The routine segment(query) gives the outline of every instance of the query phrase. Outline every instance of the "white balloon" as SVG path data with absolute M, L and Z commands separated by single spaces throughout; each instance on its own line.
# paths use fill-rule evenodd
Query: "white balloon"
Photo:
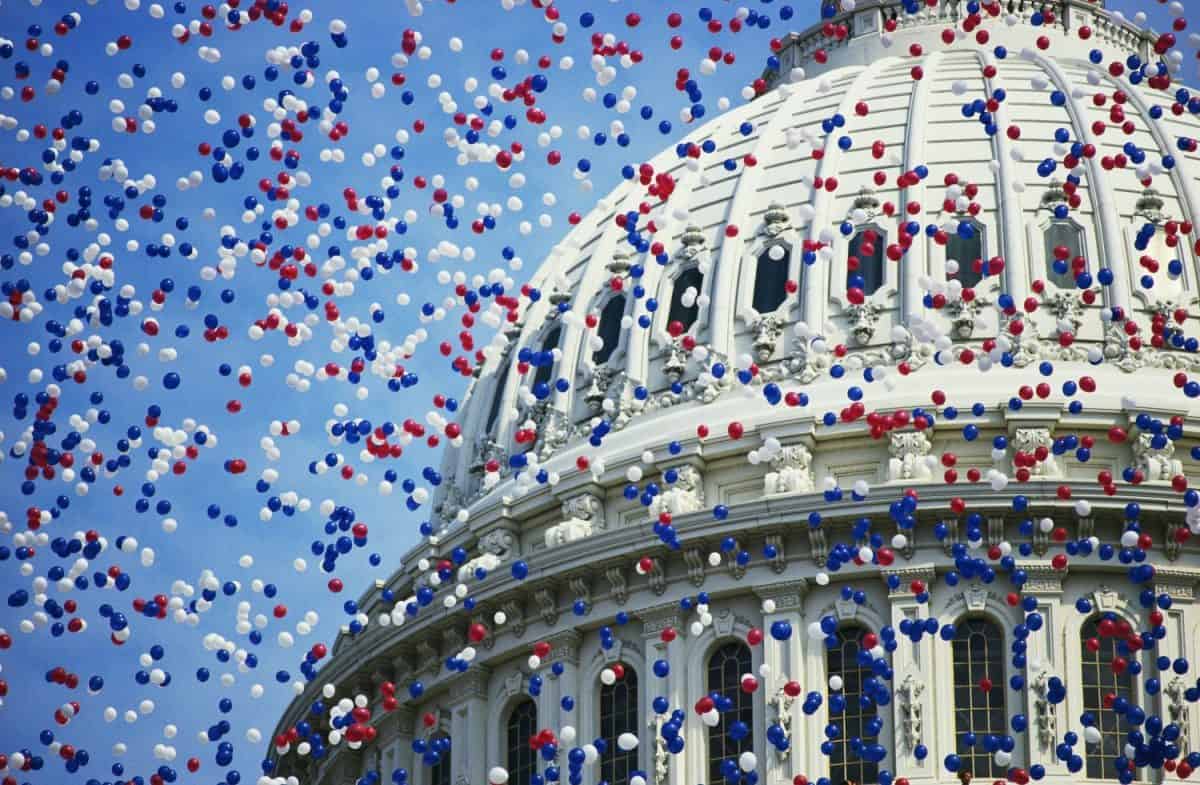
M 833 691 L 839 691 L 843 689 L 844 683 L 843 678 L 839 675 L 834 675 L 829 678 L 829 688 Z
M 488 777 L 488 781 L 494 785 L 504 785 L 508 782 L 509 774 L 505 768 L 497 766 L 492 768 L 489 772 Z
M 720 713 L 714 708 L 701 715 L 701 719 L 704 724 L 709 727 L 716 727 L 720 721 Z
M 757 759 L 754 753 L 746 751 L 740 755 L 738 763 L 742 771 L 749 772 L 754 770 L 757 765 Z
M 619 735 L 617 741 L 617 746 L 623 751 L 629 751 L 633 750 L 638 746 L 639 740 L 635 734 L 627 732 Z

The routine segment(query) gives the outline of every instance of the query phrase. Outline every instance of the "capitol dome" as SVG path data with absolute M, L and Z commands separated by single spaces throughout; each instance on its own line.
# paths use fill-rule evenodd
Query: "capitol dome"
M 1063 761 L 1056 747 L 1111 692 L 1141 702 L 1200 739 L 1200 716 L 1183 696 L 1196 679 L 1163 674 L 1157 695 L 1107 667 L 1119 644 L 1085 645 L 1102 622 L 1135 624 L 1141 610 L 1122 563 L 1094 545 L 1120 541 L 1133 501 L 1142 531 L 1153 539 L 1157 569 L 1147 587 L 1170 598 L 1168 657 L 1200 658 L 1200 557 L 1185 535 L 1196 516 L 1180 492 L 1197 478 L 1195 417 L 1197 346 L 1178 329 L 1196 318 L 1200 162 L 1190 139 L 1200 136 L 1200 97 L 1153 88 L 1156 35 L 1108 15 L 1103 2 L 998 0 L 998 18 L 965 34 L 966 1 L 941 0 L 912 14 L 894 0 L 861 0 L 829 21 L 781 40 L 757 97 L 702 125 L 637 171 L 576 223 L 533 276 L 519 321 L 505 325 L 486 352 L 460 416 L 464 446 L 446 451 L 431 536 L 358 603 L 370 624 L 340 637 L 331 658 L 277 726 L 277 774 L 332 785 L 403 767 L 413 785 L 483 784 L 499 765 L 512 785 L 532 785 L 546 765 L 527 744 L 543 728 L 575 727 L 580 743 L 603 737 L 610 747 L 582 782 L 721 783 L 727 761 L 754 752 L 759 783 L 879 781 L 883 772 L 918 784 L 958 781 L 942 764 L 951 755 L 985 781 L 1038 767 L 1048 781 L 1114 779 L 1126 735 L 1115 719 Z M 297 753 L 297 722 L 324 738 L 330 721 L 309 711 L 327 683 L 382 706 L 379 685 L 421 682 L 394 710 L 374 712 L 375 741 L 331 746 L 321 758 Z M 1025 600 L 1044 623 L 1017 642 L 1009 576 L 963 579 L 963 562 L 1012 554 Z M 739 740 L 697 718 L 694 702 L 713 691 L 729 699 L 724 722 L 743 721 L 749 732 Z M 448 583 L 471 585 L 472 611 L 428 604 Z M 953 626 L 951 640 L 915 644 L 909 630 L 933 619 Z M 1029 724 L 998 749 L 985 749 L 984 737 L 1005 738 L 1014 713 Z M 864 654 L 886 629 L 895 634 L 879 666 Z M 687 715 L 676 741 L 661 734 L 676 709 Z M 836 711 L 828 678 L 839 675 L 847 705 Z M 462 673 L 445 667 L 467 647 L 476 655 Z M 543 669 L 527 662 L 536 642 L 549 644 Z M 888 701 L 867 693 L 884 668 Z M 895 562 L 856 565 L 861 548 Z M 792 630 L 794 635 L 754 642 L 758 630 Z M 745 673 L 760 675 L 753 694 L 738 689 Z M 622 732 L 639 736 L 632 751 L 615 743 Z

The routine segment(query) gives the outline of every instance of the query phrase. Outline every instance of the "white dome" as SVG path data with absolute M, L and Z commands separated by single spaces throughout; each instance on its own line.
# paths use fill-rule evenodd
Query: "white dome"
M 464 431 L 475 439 L 443 468 L 462 479 L 494 458 L 506 473 L 509 456 L 531 449 L 543 461 L 590 434 L 601 417 L 618 430 L 648 411 L 720 395 L 709 377 L 712 362 L 744 370 L 753 359 L 761 379 L 812 382 L 824 375 L 836 347 L 864 366 L 924 363 L 938 349 L 949 362 L 969 348 L 978 357 L 1009 327 L 998 303 L 1009 293 L 1028 330 L 1010 347 L 1020 366 L 1038 357 L 1073 360 L 1129 354 L 1126 337 L 1106 330 L 1108 309 L 1187 314 L 1198 283 L 1190 220 L 1200 206 L 1197 155 L 1177 149 L 1177 139 L 1200 136 L 1200 123 L 1190 111 L 1150 113 L 1162 98 L 1088 60 L 1095 48 L 1105 64 L 1131 50 L 1150 55 L 1155 37 L 1081 0 L 1060 3 L 1053 24 L 1030 25 L 1038 3 L 1001 3 L 1008 24 L 989 24 L 986 44 L 961 34 L 959 3 L 942 3 L 913 15 L 871 0 L 829 22 L 849 31 L 841 42 L 818 26 L 779 42 L 779 71 L 767 73 L 763 95 L 702 125 L 604 198 L 553 250 L 531 282 L 542 297 L 523 309 L 524 319 L 493 342 L 464 414 Z M 1087 277 L 1053 270 L 1058 246 L 1085 258 Z M 861 303 L 848 291 L 848 262 L 855 239 L 863 274 Z M 554 348 L 559 359 L 521 374 L 521 362 Z M 689 325 L 678 338 L 669 332 L 672 300 Z M 638 245 L 617 219 L 640 211 Z M 961 39 L 947 48 L 940 37 L 958 24 Z M 666 202 L 654 200 L 664 176 L 672 189 Z M 1156 229 L 1147 249 L 1137 237 L 1149 223 Z M 1145 255 L 1160 261 L 1155 275 L 1141 265 Z M 990 129 L 979 115 L 991 99 Z M 1101 270 L 1112 273 L 1111 285 L 1100 286 Z M 993 273 L 979 278 L 974 259 Z M 918 231 L 901 240 L 906 223 Z M 1070 332 L 1070 348 L 1055 344 Z M 1063 165 L 1075 145 L 1077 161 Z M 1038 309 L 1026 315 L 1028 296 Z

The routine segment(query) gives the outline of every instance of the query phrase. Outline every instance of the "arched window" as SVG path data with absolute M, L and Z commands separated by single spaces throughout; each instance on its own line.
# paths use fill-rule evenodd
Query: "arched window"
M 1133 678 L 1127 669 L 1119 675 L 1112 670 L 1112 661 L 1118 656 L 1130 658 L 1129 648 L 1119 645 L 1116 637 L 1099 633 L 1103 617 L 1098 615 L 1091 618 L 1082 625 L 1080 633 L 1081 659 L 1081 687 L 1083 695 L 1083 712 L 1092 714 L 1102 738 L 1098 744 L 1086 744 L 1086 772 L 1089 779 L 1118 780 L 1113 760 L 1123 754 L 1126 733 L 1121 731 L 1116 711 L 1105 708 L 1105 697 L 1110 694 L 1130 700 L 1134 699 Z
M 871 669 L 860 664 L 858 660 L 862 638 L 868 631 L 860 625 L 845 625 L 837 632 L 838 645 L 826 651 L 827 675 L 839 675 L 844 682 L 840 696 L 844 701 L 844 710 L 834 713 L 832 695 L 829 722 L 839 724 L 841 734 L 833 741 L 833 751 L 830 757 L 830 779 L 832 783 L 841 783 L 848 780 L 861 784 L 878 782 L 878 764 L 864 760 L 854 751 L 855 739 L 863 739 L 868 722 L 876 713 L 863 703 L 865 681 L 873 675 Z
M 537 708 L 533 699 L 525 698 L 510 711 L 506 725 L 506 767 L 509 773 L 509 785 L 531 785 L 532 777 L 536 773 L 537 761 L 536 752 L 530 747 L 530 739 L 537 734 Z
M 956 750 L 962 761 L 962 767 L 981 780 L 1005 776 L 1005 771 L 994 762 L 993 755 L 984 749 L 984 737 L 988 735 L 1002 736 L 1007 733 L 1006 722 L 1003 636 L 999 625 L 986 618 L 966 618 L 957 623 L 952 648 Z M 975 735 L 976 742 L 973 747 L 965 744 L 965 736 L 969 732 Z M 986 692 L 981 685 L 986 677 L 992 684 Z
M 561 327 L 556 326 L 545 336 L 540 349 L 540 353 L 547 354 L 551 352 L 558 347 L 559 342 L 561 335 Z M 537 366 L 532 387 L 540 383 L 549 383 L 553 376 L 554 372 L 554 361 L 546 361 L 544 364 Z
M 609 744 L 601 760 L 601 780 L 616 785 L 628 782 L 632 772 L 638 769 L 637 747 L 624 752 L 617 745 L 617 738 L 624 733 L 641 734 L 638 721 L 638 681 L 636 672 L 627 667 L 622 678 L 611 685 L 602 685 L 600 692 L 600 736 Z
M 736 760 L 742 752 L 753 750 L 753 710 L 752 695 L 741 690 L 741 676 L 752 671 L 752 662 L 750 648 L 740 641 L 732 641 L 719 646 L 710 657 L 708 664 L 707 686 L 709 695 L 717 694 L 732 702 L 732 707 L 721 715 L 721 723 L 708 729 L 708 755 L 709 769 L 708 782 L 716 784 L 726 781 L 721 767 L 725 760 Z M 730 728 L 737 722 L 744 723 L 748 732 L 742 739 L 736 740 L 729 735 Z
M 1079 226 L 1068 220 L 1054 220 L 1044 230 L 1044 247 L 1047 281 L 1065 289 L 1076 289 L 1075 276 L 1071 271 L 1072 260 L 1083 255 L 1083 233 Z M 1059 247 L 1067 248 L 1067 254 L 1065 259 L 1066 269 L 1063 273 L 1055 270 L 1056 255 L 1055 250 Z
M 946 260 L 954 259 L 958 265 L 958 270 L 954 277 L 966 288 L 975 288 L 983 278 L 982 269 L 985 264 L 982 227 L 974 221 L 962 221 L 958 231 L 950 234 L 945 247 Z
M 859 288 L 868 296 L 874 294 L 884 283 L 884 246 L 885 238 L 874 228 L 867 228 L 858 232 L 851 240 L 848 247 L 847 268 L 847 288 Z
M 431 747 L 436 750 L 439 757 L 437 761 L 431 768 L 429 785 L 451 785 L 451 757 L 449 745 L 449 736 L 443 732 L 439 732 L 429 739 Z M 444 749 L 437 749 L 444 745 Z
M 685 333 L 696 321 L 699 313 L 699 306 L 696 302 L 696 298 L 702 290 L 703 280 L 703 274 L 698 267 L 691 267 L 678 275 L 674 280 L 668 314 L 668 324 L 679 321 Z M 690 288 L 694 290 L 694 296 L 690 299 L 691 305 L 684 304 L 684 297 Z
M 603 346 L 592 354 L 592 360 L 595 365 L 602 365 L 606 363 L 615 351 L 620 341 L 622 326 L 622 322 L 626 305 L 626 299 L 623 294 L 612 297 L 602 309 L 596 334 L 603 340 Z
M 762 252 L 757 260 L 752 302 L 752 306 L 758 314 L 768 314 L 777 310 L 783 303 L 787 296 L 786 290 L 790 253 L 785 246 L 777 245 Z
M 509 375 L 510 367 L 507 356 L 501 361 L 505 364 L 496 376 L 497 381 L 492 391 L 492 398 L 486 423 L 485 432 L 490 434 L 493 430 L 500 411 L 501 404 L 504 397 Z

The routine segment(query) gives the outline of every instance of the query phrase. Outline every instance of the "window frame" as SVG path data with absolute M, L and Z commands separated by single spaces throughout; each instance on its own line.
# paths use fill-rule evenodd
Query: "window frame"
M 992 615 L 984 613 L 972 613 L 959 617 L 955 622 L 955 637 L 951 644 L 951 670 L 950 674 L 953 705 L 953 748 L 973 776 L 982 780 L 1001 778 L 1005 775 L 1003 769 L 995 763 L 993 755 L 982 749 L 981 742 L 985 735 L 1006 735 L 1008 726 L 1005 634 L 1003 625 Z M 984 671 L 980 675 L 973 656 L 966 663 L 966 680 L 960 682 L 960 647 L 964 644 L 970 647 L 970 637 L 962 638 L 962 632 L 969 624 L 987 624 L 996 635 L 986 652 L 984 662 L 978 663 Z M 975 705 L 981 696 L 978 684 L 985 674 L 991 678 L 993 685 L 982 706 Z M 962 745 L 963 736 L 968 732 L 976 734 L 976 744 L 973 748 Z M 960 708 L 960 690 L 965 690 L 969 699 L 967 708 Z M 976 727 L 977 712 L 982 712 L 987 719 L 985 727 Z M 986 764 L 981 772 L 980 763 Z M 996 649 L 993 654 L 990 646 Z
M 1095 712 L 1102 735 L 1099 750 L 1093 751 L 1094 746 L 1081 739 L 1082 746 L 1079 751 L 1084 760 L 1083 774 L 1089 779 L 1099 781 L 1118 781 L 1118 777 L 1112 768 L 1111 757 L 1105 754 L 1106 741 L 1115 739 L 1119 754 L 1123 754 L 1124 741 L 1127 731 L 1112 711 L 1103 709 L 1103 694 L 1110 691 L 1116 692 L 1122 686 L 1109 666 L 1119 647 L 1114 637 L 1105 638 L 1098 633 L 1097 625 L 1106 617 L 1116 622 L 1129 622 L 1119 612 L 1097 610 L 1080 623 L 1078 633 L 1080 713 Z M 1135 703 L 1138 699 L 1138 682 L 1126 670 L 1127 692 L 1122 696 Z M 1089 684 L 1085 683 L 1090 668 L 1099 683 L 1093 687 L 1098 694 L 1099 707 L 1089 705 Z M 1090 636 L 1100 640 L 1100 650 L 1093 654 L 1085 645 Z M 1140 662 L 1139 653 L 1132 652 L 1125 659 Z M 1094 634 L 1089 636 L 1089 624 Z
M 623 300 L 621 316 L 617 323 L 616 334 L 616 344 L 609 349 L 607 342 L 600 349 L 588 352 L 587 357 L 589 364 L 594 368 L 619 366 L 625 357 L 628 339 L 628 334 L 632 331 L 621 329 L 621 322 L 630 312 L 630 298 L 625 291 L 611 291 L 596 299 L 596 310 L 599 314 L 596 328 L 587 332 L 591 334 L 600 335 L 604 324 L 604 314 L 608 307 L 618 299 Z M 608 356 L 601 361 L 596 359 L 597 355 L 608 349 Z
M 538 731 L 538 707 L 533 698 L 526 696 L 509 707 L 505 714 L 504 734 L 505 765 L 509 773 L 509 785 L 531 785 L 532 776 L 538 772 L 538 757 L 536 751 L 529 747 L 529 741 Z M 522 738 L 522 720 L 531 718 L 531 730 Z M 519 717 L 517 713 L 532 707 L 532 715 L 526 710 L 524 717 Z M 518 722 L 514 726 L 514 719 Z
M 861 648 L 862 637 L 872 631 L 863 623 L 854 619 L 840 624 L 836 633 L 839 640 L 839 646 L 825 649 L 825 665 L 827 678 L 837 675 L 843 677 L 843 697 L 853 695 L 854 701 L 847 700 L 846 710 L 838 715 L 828 714 L 829 723 L 838 722 L 842 729 L 841 735 L 836 739 L 829 740 L 834 744 L 835 753 L 828 756 L 828 768 L 830 781 L 837 784 L 850 779 L 861 785 L 878 782 L 879 764 L 856 756 L 850 748 L 851 732 L 846 723 L 851 720 L 856 723 L 857 733 L 861 734 L 868 718 L 878 713 L 862 709 L 857 699 L 863 694 L 861 681 L 874 675 L 870 668 L 859 665 L 857 661 L 857 653 Z M 857 680 L 857 689 L 852 692 L 849 688 L 852 682 L 845 677 L 850 672 Z M 851 660 L 847 660 L 847 644 L 853 644 L 855 657 Z M 851 631 L 858 632 L 853 641 L 844 636 Z M 834 656 L 839 657 L 839 662 L 832 661 Z
M 610 746 L 600 761 L 599 778 L 615 784 L 627 782 L 633 771 L 640 770 L 639 750 L 640 746 L 628 751 L 621 751 L 617 745 L 617 739 L 621 733 L 630 732 L 641 737 L 640 685 L 638 671 L 624 664 L 624 676 L 612 685 L 601 684 L 597 694 L 597 735 L 607 741 Z M 624 692 L 625 707 L 619 713 L 614 706 L 609 706 L 606 715 L 606 701 L 616 702 L 616 691 L 621 688 Z
M 1034 279 L 1040 278 L 1048 286 L 1052 286 L 1059 291 L 1082 292 L 1071 278 L 1067 287 L 1062 286 L 1055 278 L 1058 274 L 1053 271 L 1052 265 L 1054 260 L 1047 236 L 1051 230 L 1063 226 L 1067 226 L 1073 229 L 1078 240 L 1081 255 L 1087 260 L 1087 270 L 1091 271 L 1095 268 L 1096 258 L 1089 245 L 1085 227 L 1073 217 L 1058 218 L 1053 215 L 1039 223 L 1037 233 L 1040 243 L 1042 263 L 1038 274 L 1034 275 Z M 1074 256 L 1067 258 L 1068 266 Z M 1065 275 L 1070 276 L 1069 270 Z
M 947 244 L 938 246 L 941 250 L 943 275 L 946 281 L 957 280 L 961 283 L 964 266 L 968 269 L 973 260 L 961 260 L 951 255 L 950 250 L 951 242 L 958 239 L 957 232 L 949 232 Z M 976 237 L 979 243 L 980 253 L 979 257 L 986 266 L 988 262 L 988 230 L 986 225 L 976 216 L 968 214 L 954 214 L 953 219 L 960 223 L 965 222 L 972 225 L 976 233 Z M 969 287 L 964 284 L 963 288 L 970 288 L 978 293 L 989 287 L 988 284 L 1002 276 L 998 275 L 980 275 L 979 279 Z M 954 257 L 959 264 L 959 272 L 952 279 L 945 271 L 945 263 Z
M 722 713 L 718 726 L 706 728 L 705 762 L 709 783 L 723 783 L 724 777 L 719 770 L 721 762 L 732 756 L 736 757 L 747 751 L 754 751 L 755 737 L 754 708 L 754 694 L 742 692 L 740 684 L 741 675 L 753 672 L 753 652 L 745 642 L 736 638 L 729 638 L 714 643 L 704 660 L 706 695 L 718 692 L 733 698 L 735 705 L 730 711 Z M 727 736 L 728 725 L 734 720 L 741 720 L 751 729 L 746 737 L 736 743 Z M 731 686 L 723 683 L 726 675 L 723 670 L 730 661 L 736 662 L 738 671 L 734 676 L 735 680 Z M 713 686 L 713 676 L 715 670 L 719 670 L 722 682 L 719 688 Z M 713 664 L 718 655 L 722 655 L 722 664 L 715 669 Z M 726 654 L 737 648 L 736 660 L 732 660 Z M 718 741 L 720 753 L 716 752 Z M 745 666 L 742 670 L 743 654 Z

